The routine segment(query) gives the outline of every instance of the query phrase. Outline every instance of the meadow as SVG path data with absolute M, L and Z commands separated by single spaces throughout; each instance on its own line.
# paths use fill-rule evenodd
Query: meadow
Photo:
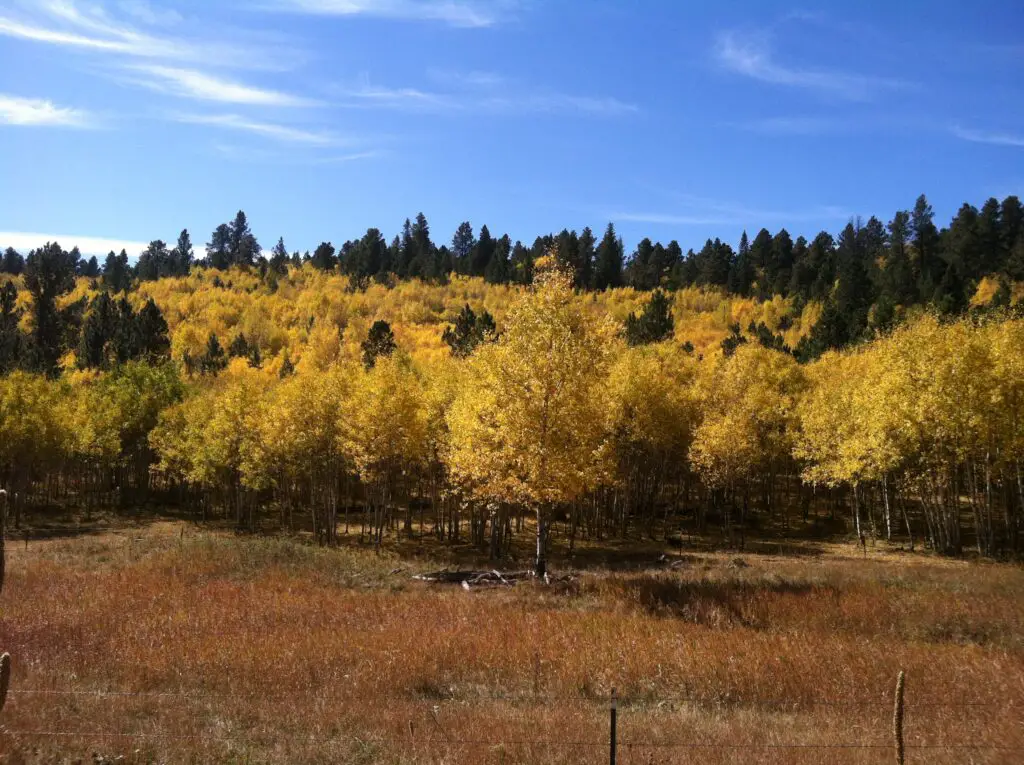
M 745 552 L 719 550 L 695 537 L 682 550 L 660 543 L 622 542 L 578 547 L 574 560 L 555 550 L 555 580 L 491 588 L 428 584 L 411 579 L 416 572 L 483 565 L 474 549 L 412 538 L 379 554 L 344 534 L 336 548 L 317 547 L 300 535 L 248 536 L 174 520 L 95 526 L 27 542 L 9 541 L 0 620 L 0 647 L 14 657 L 11 692 L 0 718 L 0 762 L 607 763 L 610 697 L 617 690 L 619 763 L 892 763 L 892 700 L 897 671 L 905 669 L 907 763 L 1018 763 L 1024 751 L 1024 571 L 1017 565 L 950 559 L 879 543 L 868 547 L 822 540 L 789 541 L 782 547 L 751 540 Z

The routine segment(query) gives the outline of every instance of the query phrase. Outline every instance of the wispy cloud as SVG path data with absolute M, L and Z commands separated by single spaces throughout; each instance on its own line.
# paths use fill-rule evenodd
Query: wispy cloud
M 157 65 L 138 65 L 129 67 L 129 71 L 141 73 L 143 77 L 130 79 L 131 81 L 149 88 L 187 98 L 245 105 L 289 107 L 318 105 L 316 101 L 275 90 L 261 88 L 214 76 L 197 70 Z
M 308 154 L 298 153 L 291 147 L 286 151 L 279 151 L 217 143 L 212 147 L 219 156 L 227 160 L 244 162 L 249 164 L 256 162 L 267 164 L 295 166 L 315 166 L 344 164 L 388 156 L 388 151 L 376 149 L 339 154 L 322 153 Z
M 750 208 L 740 203 L 718 200 L 687 194 L 672 194 L 676 200 L 676 209 L 668 211 L 619 211 L 606 215 L 612 220 L 624 222 L 687 226 L 692 225 L 744 225 L 754 221 L 777 222 L 783 225 L 812 221 L 841 220 L 850 218 L 855 214 L 846 208 L 830 205 L 816 206 L 804 209 L 780 210 Z
M 449 95 L 425 91 L 414 88 L 392 88 L 373 85 L 364 77 L 355 87 L 338 87 L 333 92 L 340 100 L 336 105 L 351 108 L 372 108 L 411 109 L 415 110 L 439 108 L 460 108 L 456 99 Z
M 94 255 L 101 257 L 112 251 L 119 252 L 123 249 L 131 256 L 136 256 L 147 247 L 148 243 L 137 241 L 109 238 L 61 234 L 0 231 L 0 249 L 11 247 L 23 253 L 42 246 L 50 242 L 57 242 L 67 250 L 77 246 L 82 254 L 88 256 Z
M 356 87 L 337 87 L 333 92 L 340 100 L 336 105 L 348 108 L 380 108 L 416 111 L 470 111 L 508 114 L 576 113 L 600 116 L 613 116 L 639 112 L 639 107 L 612 97 L 596 96 L 581 96 L 519 86 L 496 75 L 485 75 L 478 73 L 471 88 L 455 88 L 448 92 L 423 91 L 417 88 L 392 88 L 373 85 L 364 77 Z M 447 72 L 443 78 L 449 83 L 465 83 L 465 79 Z
M 489 27 L 507 18 L 519 3 L 515 0 L 271 0 L 268 7 L 273 9 L 312 14 L 346 16 L 362 16 L 415 21 L 428 21 L 444 23 L 454 27 L 473 28 Z
M 92 126 L 93 120 L 88 113 L 78 109 L 57 106 L 49 100 L 21 98 L 0 93 L 0 124 L 23 126 L 56 126 L 82 128 Z
M 207 115 L 184 114 L 172 116 L 177 122 L 204 125 L 251 133 L 283 142 L 318 147 L 348 145 L 352 142 L 332 133 L 312 131 L 296 127 L 254 120 L 232 114 Z
M 146 0 L 120 0 L 118 5 L 125 14 L 137 20 L 141 23 L 152 26 L 171 26 L 181 23 L 183 19 L 182 15 L 174 9 L 159 8 Z
M 284 69 L 293 66 L 301 57 L 293 46 L 276 45 L 263 34 L 255 38 L 249 33 L 232 29 L 233 42 L 225 41 L 223 35 L 213 40 L 202 30 L 182 30 L 174 36 L 153 30 L 175 26 L 181 20 L 178 13 L 159 10 L 144 2 L 123 2 L 118 6 L 127 20 L 116 18 L 100 1 L 87 5 L 75 0 L 40 0 L 34 3 L 22 3 L 26 10 L 0 9 L 0 36 L 97 53 L 114 54 L 142 59 L 199 62 L 211 66 L 223 65 L 251 69 Z M 270 55 L 253 56 L 251 48 L 239 41 L 250 41 L 270 50 Z M 143 31 L 131 22 L 147 25 L 151 30 Z
M 963 140 L 972 142 L 1011 147 L 1024 147 L 1024 134 L 1014 134 L 1002 132 L 996 132 L 953 126 L 950 131 L 954 136 Z
M 759 81 L 779 85 L 803 88 L 853 101 L 869 101 L 880 92 L 908 88 L 908 83 L 900 80 L 825 69 L 808 68 L 786 65 L 776 61 L 767 36 L 754 34 L 739 36 L 736 32 L 728 31 L 718 36 L 714 52 L 717 62 L 726 69 Z
M 613 97 L 600 97 L 578 96 L 566 94 L 540 92 L 540 93 L 492 97 L 484 100 L 481 105 L 486 108 L 498 111 L 541 113 L 580 113 L 598 116 L 615 116 L 639 112 L 639 107 L 635 104 L 624 102 Z
M 845 129 L 848 123 L 833 119 L 821 117 L 799 116 L 784 116 L 750 120 L 745 122 L 730 123 L 731 126 L 742 130 L 769 135 L 814 136 L 835 132 Z

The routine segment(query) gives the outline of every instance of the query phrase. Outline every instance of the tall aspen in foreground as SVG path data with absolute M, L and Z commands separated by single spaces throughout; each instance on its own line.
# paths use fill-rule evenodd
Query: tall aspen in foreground
M 610 329 L 598 326 L 585 314 L 573 290 L 571 274 L 558 268 L 551 258 L 538 259 L 534 285 L 513 304 L 497 342 L 479 349 L 471 359 L 472 371 L 448 414 L 451 437 L 449 464 L 453 477 L 464 492 L 478 500 L 519 503 L 536 512 L 536 575 L 545 574 L 545 524 L 553 506 L 573 500 L 595 481 L 595 466 L 603 439 L 603 399 L 610 346 L 615 342 Z

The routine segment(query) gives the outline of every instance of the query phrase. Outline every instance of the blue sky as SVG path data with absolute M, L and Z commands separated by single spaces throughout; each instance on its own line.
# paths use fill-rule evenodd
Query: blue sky
M 816 7 L 766 2 L 688 3 L 668 0 L 0 0 L 0 245 L 26 250 L 50 237 L 98 254 L 125 245 L 132 256 L 153 237 L 171 241 L 186 226 L 198 245 L 242 207 L 265 248 L 283 236 L 290 249 L 310 249 L 324 239 L 339 244 L 375 225 L 389 237 L 420 210 L 427 215 L 435 242 L 446 242 L 463 219 L 531 243 L 536 234 L 615 222 L 629 249 L 644 235 L 694 248 L 715 235 L 735 244 L 742 229 L 786 228 L 794 235 L 839 230 L 852 215 L 889 217 L 925 192 L 943 225 L 962 202 L 1024 193 L 1024 8 L 1018 0 L 986 3 L 848 2 Z

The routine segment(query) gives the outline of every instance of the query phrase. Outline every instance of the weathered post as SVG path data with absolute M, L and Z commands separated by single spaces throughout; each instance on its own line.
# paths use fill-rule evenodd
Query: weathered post
M 610 765 L 616 765 L 617 735 L 617 693 L 614 687 L 611 693 L 610 718 Z
M 905 761 L 905 754 L 903 730 L 904 704 L 904 689 L 905 673 L 901 670 L 898 675 L 895 692 L 893 726 L 893 731 L 897 765 L 904 765 Z

